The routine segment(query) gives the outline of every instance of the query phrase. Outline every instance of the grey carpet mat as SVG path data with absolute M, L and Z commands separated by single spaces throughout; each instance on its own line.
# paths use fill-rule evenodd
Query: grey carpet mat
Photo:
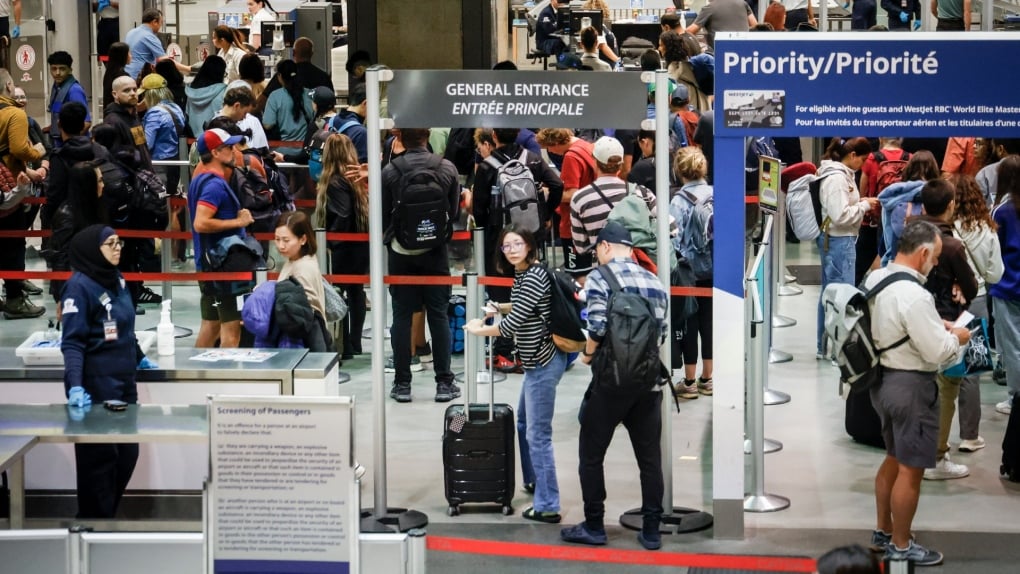
M 821 285 L 821 265 L 787 265 L 788 272 L 797 278 L 796 282 L 801 285 Z

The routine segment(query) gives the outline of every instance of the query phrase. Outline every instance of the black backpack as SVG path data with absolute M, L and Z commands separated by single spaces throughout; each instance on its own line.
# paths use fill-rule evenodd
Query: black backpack
M 608 265 L 599 267 L 599 271 L 608 284 L 610 292 L 606 313 L 606 333 L 593 361 L 593 383 L 599 388 L 610 392 L 630 394 L 649 391 L 668 381 L 668 374 L 659 357 L 660 328 L 651 302 L 638 293 L 624 291 L 612 270 Z M 663 380 L 664 371 L 667 375 Z
M 276 223 L 282 211 L 276 207 L 274 201 L 274 193 L 266 179 L 259 173 L 252 168 L 248 154 L 243 154 L 244 165 L 234 167 L 229 184 L 239 199 L 242 208 L 251 211 L 254 221 L 250 227 L 253 232 L 270 232 L 275 230 Z
M 551 309 L 549 329 L 555 346 L 560 350 L 568 353 L 579 352 L 584 349 L 587 340 L 584 330 L 585 326 L 581 317 L 584 306 L 577 298 L 577 284 L 570 275 L 560 269 L 550 269 L 547 265 L 542 265 L 549 277 L 551 288 Z
M 404 249 L 433 249 L 448 242 L 452 234 L 452 223 L 449 212 L 450 206 L 449 199 L 440 178 L 439 168 L 443 159 L 440 156 L 431 154 L 425 165 L 409 170 L 405 156 L 396 157 L 391 163 L 400 175 L 398 197 L 393 208 L 393 228 L 394 238 Z
M 156 230 L 165 229 L 169 221 L 167 201 L 168 193 L 165 185 L 156 173 L 146 168 L 135 169 L 115 159 L 111 159 L 99 165 L 104 185 L 104 196 L 109 196 L 104 202 L 111 217 L 111 221 L 123 225 L 125 229 Z

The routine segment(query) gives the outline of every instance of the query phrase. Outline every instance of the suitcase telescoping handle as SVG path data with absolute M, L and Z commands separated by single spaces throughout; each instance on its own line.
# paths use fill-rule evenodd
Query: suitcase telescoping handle
M 490 423 L 494 421 L 494 364 L 493 337 L 486 337 L 486 341 L 488 349 L 488 371 L 489 399 L 488 420 Z M 464 392 L 464 411 L 468 420 L 470 421 L 470 405 L 468 399 L 468 393 Z M 469 385 L 473 383 L 467 377 L 471 374 L 466 374 L 465 379 L 465 384 Z M 477 389 L 477 370 L 475 375 L 475 384 Z

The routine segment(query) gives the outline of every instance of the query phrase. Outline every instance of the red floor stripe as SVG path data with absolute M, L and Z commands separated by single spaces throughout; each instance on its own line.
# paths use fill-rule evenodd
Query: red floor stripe
M 710 567 L 762 571 L 802 573 L 814 573 L 816 568 L 815 560 L 808 558 L 765 556 L 748 556 L 653 552 L 641 550 L 623 550 L 582 546 L 544 545 L 527 543 L 481 540 L 434 536 L 429 535 L 426 541 L 428 550 L 534 559 L 560 560 L 654 566 Z

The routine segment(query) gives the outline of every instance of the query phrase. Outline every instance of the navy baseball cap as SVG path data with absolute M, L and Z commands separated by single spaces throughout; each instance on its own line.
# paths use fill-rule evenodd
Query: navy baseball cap
M 631 234 L 628 229 L 618 222 L 614 221 L 609 221 L 598 234 L 597 239 L 597 243 L 606 242 L 613 244 L 620 244 L 633 247 L 633 242 Z

